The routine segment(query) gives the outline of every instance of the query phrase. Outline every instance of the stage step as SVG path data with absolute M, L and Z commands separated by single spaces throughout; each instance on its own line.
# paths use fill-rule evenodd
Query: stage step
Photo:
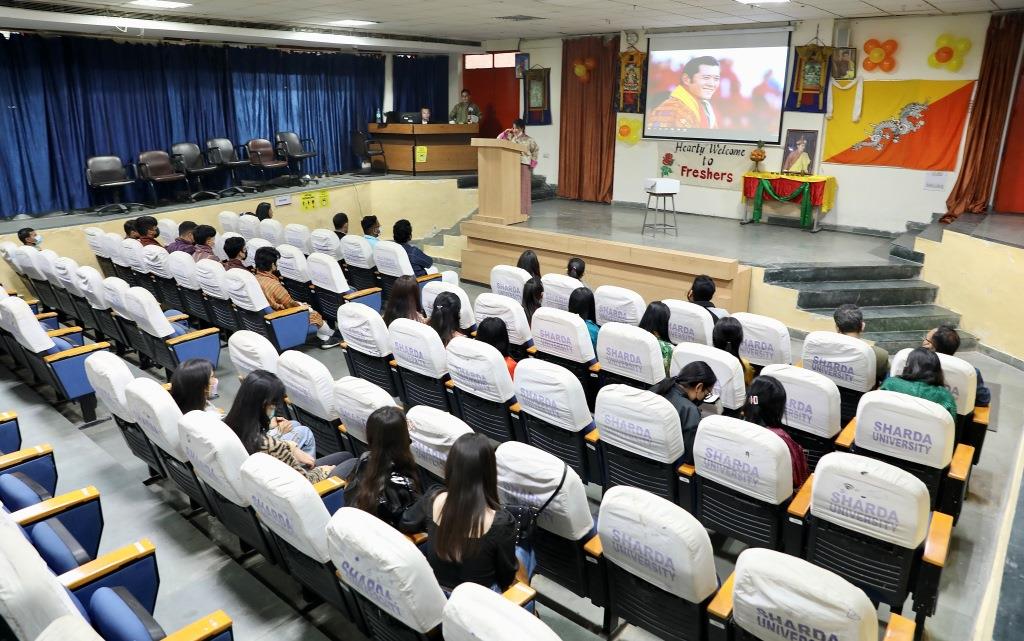
M 799 282 L 775 282 L 774 285 L 798 290 L 798 306 L 805 309 L 829 307 L 833 308 L 843 304 L 852 303 L 862 307 L 896 305 L 912 305 L 930 303 L 935 300 L 938 288 L 934 285 L 917 279 L 901 279 L 897 280 L 866 280 Z
M 960 315 L 945 308 L 935 305 L 898 305 L 894 306 L 868 306 L 861 309 L 865 319 L 866 333 L 914 331 L 919 332 L 919 337 L 923 337 L 923 333 L 930 329 L 943 324 L 958 326 Z M 812 308 L 805 311 L 832 318 L 835 307 L 827 308 Z
M 881 332 L 865 332 L 862 337 L 875 343 L 892 354 L 902 349 L 921 347 L 924 336 L 931 327 L 924 330 Z M 975 336 L 962 330 L 958 330 L 958 334 L 961 340 L 960 350 L 965 351 L 975 349 L 978 341 Z
M 441 245 L 426 245 L 422 248 L 425 253 L 435 259 L 444 261 L 447 264 L 452 264 L 461 265 L 461 260 L 462 250 L 466 247 L 467 241 L 465 236 L 445 234 Z
M 531 201 L 547 200 L 556 197 L 556 192 L 553 186 L 547 183 L 546 176 L 538 174 L 533 174 L 531 182 Z M 470 175 L 457 178 L 457 184 L 460 189 L 478 188 L 478 175 Z
M 907 263 L 903 261 L 895 261 L 889 264 L 872 265 L 795 265 L 765 269 L 764 281 L 775 284 L 805 282 L 838 281 L 862 281 L 915 279 L 920 275 L 921 265 Z

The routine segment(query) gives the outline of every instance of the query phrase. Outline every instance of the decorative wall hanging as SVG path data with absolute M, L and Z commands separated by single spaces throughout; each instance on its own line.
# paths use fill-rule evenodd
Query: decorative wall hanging
M 935 44 L 936 48 L 929 56 L 927 61 L 929 66 L 933 68 L 944 68 L 952 72 L 958 72 L 963 64 L 964 57 L 970 50 L 972 46 L 971 40 L 967 38 L 958 38 L 948 33 L 944 33 L 937 37 Z
M 863 48 L 867 56 L 863 62 L 863 68 L 867 71 L 872 71 L 879 70 L 888 73 L 892 72 L 895 68 L 896 62 L 894 55 L 898 48 L 898 42 L 892 39 L 888 39 L 882 42 L 877 39 L 873 38 L 865 42 Z
M 864 83 L 863 78 L 858 78 L 851 80 L 842 80 L 832 79 L 831 84 L 831 90 L 828 95 L 827 100 L 827 107 L 825 115 L 828 120 L 833 118 L 834 100 L 837 92 L 844 92 L 853 89 L 854 95 L 850 115 L 852 122 L 859 122 L 861 117 L 863 101 L 863 87 Z
M 821 113 L 825 110 L 831 59 L 834 52 L 834 48 L 815 44 L 795 47 L 796 56 L 790 89 L 786 105 L 786 110 Z
M 618 88 L 616 106 L 617 112 L 630 113 L 642 113 L 644 109 L 645 96 L 644 91 L 646 84 L 646 54 L 631 46 L 629 50 L 619 53 L 619 63 Z
M 642 120 L 634 117 L 620 116 L 617 123 L 617 140 L 628 145 L 635 145 L 639 140 L 642 134 Z
M 596 67 L 596 61 L 591 57 L 585 58 L 578 58 L 573 61 L 572 66 L 573 73 L 578 80 L 584 84 L 589 83 L 590 79 L 590 71 Z
M 523 119 L 529 125 L 548 125 L 552 123 L 550 104 L 550 69 L 537 66 L 525 72 L 524 79 L 525 97 Z

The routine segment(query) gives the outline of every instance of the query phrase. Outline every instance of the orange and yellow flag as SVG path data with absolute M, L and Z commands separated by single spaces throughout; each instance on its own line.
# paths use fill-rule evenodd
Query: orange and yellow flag
M 867 81 L 863 82 L 862 113 L 858 122 L 852 121 L 855 90 L 833 90 L 833 118 L 827 121 L 823 161 L 833 163 L 890 166 L 933 171 L 954 171 L 974 87 L 974 81 L 907 80 L 903 81 Z

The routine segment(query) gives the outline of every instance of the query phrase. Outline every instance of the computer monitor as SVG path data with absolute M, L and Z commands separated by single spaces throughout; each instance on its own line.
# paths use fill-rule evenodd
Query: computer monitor
M 405 112 L 401 114 L 401 122 L 406 123 L 421 123 L 421 113 L 417 111 L 418 112 Z

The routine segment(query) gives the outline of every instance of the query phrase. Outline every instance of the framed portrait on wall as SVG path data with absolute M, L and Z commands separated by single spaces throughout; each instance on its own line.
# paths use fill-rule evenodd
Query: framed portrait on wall
M 814 159 L 816 155 L 818 131 L 812 130 L 789 129 L 786 133 L 784 144 L 784 149 L 781 172 L 806 175 L 814 173 Z
M 831 75 L 834 80 L 851 80 L 856 78 L 857 68 L 857 49 L 852 47 L 842 47 L 836 49 L 832 59 L 832 64 Z
M 515 53 L 515 77 L 518 79 L 523 79 L 526 73 L 529 69 L 530 64 L 529 61 L 530 57 L 529 53 Z

